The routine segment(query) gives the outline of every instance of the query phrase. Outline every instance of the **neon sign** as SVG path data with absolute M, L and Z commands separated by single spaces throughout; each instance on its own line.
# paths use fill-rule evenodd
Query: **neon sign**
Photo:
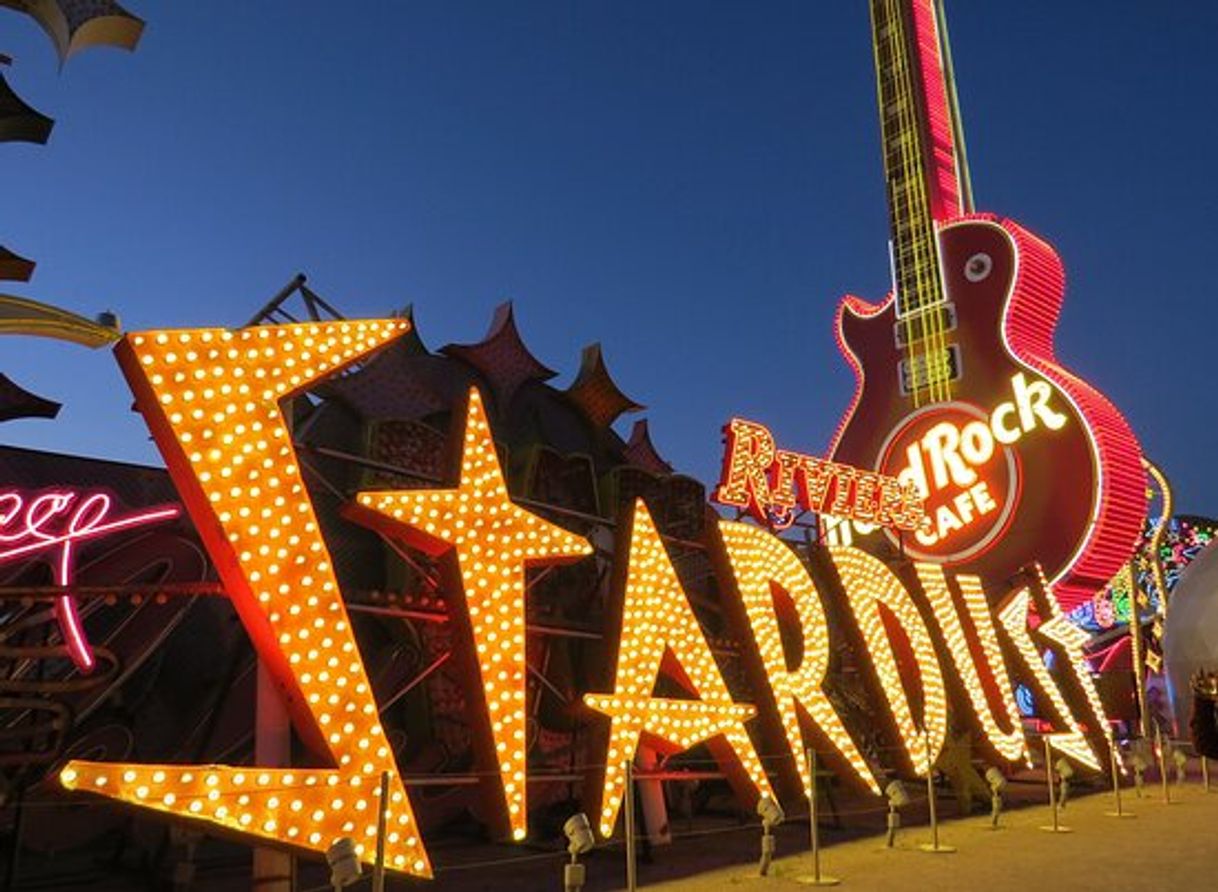
M 877 767 L 863 755 L 828 694 L 830 633 L 851 638 L 908 768 L 923 775 L 941 752 L 950 717 L 973 713 L 990 751 L 1010 761 L 1027 753 L 1012 691 L 1013 676 L 1031 681 L 1037 700 L 1052 703 L 1053 745 L 1087 766 L 1101 765 L 1106 721 L 1081 654 L 1085 637 L 1069 626 L 1036 572 L 992 612 L 977 577 L 947 577 L 932 564 L 890 566 L 855 548 L 839 547 L 799 555 L 768 530 L 722 519 L 708 544 L 714 568 L 737 611 L 735 635 L 748 655 L 757 703 L 737 701 L 711 649 L 646 504 L 640 499 L 618 533 L 616 582 L 610 591 L 608 641 L 614 656 L 598 688 L 582 697 L 602 743 L 601 774 L 584 793 L 597 804 L 601 834 L 613 833 L 623 800 L 624 769 L 643 740 L 671 754 L 705 742 L 741 798 L 754 799 L 772 790 L 753 737 L 779 726 L 768 742 L 788 751 L 779 772 L 798 778 L 803 746 L 827 737 L 846 774 L 877 792 Z M 62 784 L 249 838 L 319 854 L 341 837 L 352 837 L 358 858 L 373 860 L 382 773 L 390 775 L 385 863 L 405 875 L 431 876 L 428 854 L 387 738 L 279 402 L 403 335 L 410 325 L 402 319 L 267 326 L 237 331 L 205 329 L 127 335 L 116 353 L 175 483 L 261 660 L 272 669 L 303 741 L 327 764 L 305 768 L 70 761 L 59 774 Z M 516 840 L 527 834 L 524 659 L 525 570 L 528 565 L 581 560 L 591 551 L 585 539 L 519 507 L 507 492 L 480 394 L 474 389 L 454 434 L 462 455 L 453 488 L 360 493 L 347 515 L 449 562 L 450 586 L 469 619 L 457 636 L 478 679 L 469 705 L 481 729 L 504 825 Z M 54 534 L 45 518 L 69 511 L 58 502 L 8 499 L 1 531 L 12 542 L 38 529 L 40 547 L 113 528 L 129 517 L 105 524 L 101 500 L 80 502 Z M 779 591 L 800 623 L 802 647 L 794 651 L 779 626 Z M 1048 674 L 1039 654 L 1048 646 L 1058 659 L 1065 681 Z M 818 562 L 828 589 L 820 592 L 805 562 Z M 656 695 L 661 675 L 686 696 Z M 846 615 L 831 625 L 826 604 L 842 605 Z M 900 501 L 906 522 L 917 510 Z
M 469 622 L 466 648 L 476 656 L 478 687 L 485 690 L 490 728 L 480 727 L 483 768 L 498 773 L 500 790 L 489 797 L 492 811 L 505 802 L 511 837 L 518 840 L 527 836 L 526 742 L 525 567 L 568 562 L 592 554 L 589 542 L 511 503 L 479 391 L 471 389 L 463 425 L 458 435 L 464 445 L 456 489 L 372 492 L 361 492 L 348 517 L 433 555 L 455 550 L 460 576 L 449 588 L 463 597 Z
M 899 480 L 893 475 L 862 470 L 809 455 L 777 449 L 771 432 L 760 423 L 734 418 L 724 427 L 725 449 L 721 479 L 711 499 L 725 505 L 740 508 L 761 522 L 779 529 L 789 526 L 794 520 L 796 508 L 909 531 L 919 530 L 923 520 L 922 496 L 910 480 Z
M 1018 499 L 1021 476 L 1017 452 L 1009 448 L 1040 427 L 1054 432 L 1064 427 L 1070 418 L 1051 406 L 1053 392 L 1047 383 L 1020 372 L 1011 377 L 1012 398 L 997 405 L 988 415 L 972 404 L 957 402 L 934 404 L 911 414 L 882 446 L 879 463 L 881 472 L 894 475 L 903 486 L 914 485 L 924 498 L 927 520 L 916 532 L 909 550 L 917 556 L 956 565 L 980 554 L 1006 530 Z
M 1107 584 L 1129 558 L 1146 512 L 1140 448 L 1126 420 L 1106 397 L 1059 361 L 1053 341 L 1064 299 L 1065 277 L 1061 260 L 1050 244 L 1012 220 L 974 210 L 962 142 L 941 3 L 929 0 L 872 3 L 872 27 L 891 238 L 892 291 L 879 303 L 848 295 L 841 300 L 835 328 L 838 345 L 855 378 L 855 393 L 834 437 L 829 458 L 917 481 L 926 498 L 930 525 L 902 545 L 908 553 L 1001 583 L 1033 562 L 1044 567 L 1063 606 L 1073 609 Z
M 71 586 L 77 548 L 81 543 L 115 533 L 161 522 L 178 516 L 180 512 L 176 506 L 164 506 L 117 517 L 112 516 L 113 498 L 105 492 L 56 489 L 34 493 L 15 490 L 0 491 L 0 563 L 45 553 L 51 553 L 54 585 L 66 588 Z M 86 636 L 82 621 L 69 590 L 55 597 L 54 612 L 70 657 L 81 671 L 88 672 L 95 667 L 95 658 Z

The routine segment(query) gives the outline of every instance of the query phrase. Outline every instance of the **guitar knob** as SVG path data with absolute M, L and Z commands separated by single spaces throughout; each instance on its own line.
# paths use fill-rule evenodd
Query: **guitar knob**
M 989 276 L 993 268 L 993 261 L 989 254 L 983 253 L 976 253 L 967 260 L 964 267 L 965 278 L 972 283 L 981 282 Z

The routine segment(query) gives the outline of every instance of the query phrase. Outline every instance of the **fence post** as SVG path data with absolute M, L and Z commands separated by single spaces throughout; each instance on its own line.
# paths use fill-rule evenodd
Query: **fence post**
M 934 775 L 929 732 L 925 732 L 924 738 L 926 757 L 927 786 L 929 813 L 933 841 L 929 844 L 923 844 L 919 847 L 922 851 L 935 854 L 944 853 L 953 853 L 957 849 L 953 846 L 941 845 L 939 839 L 936 796 L 934 785 Z
M 383 771 L 380 780 L 380 797 L 378 805 L 378 814 L 375 861 L 372 886 L 373 892 L 384 892 L 385 876 L 384 864 L 387 818 L 389 803 L 389 785 L 390 775 L 388 771 Z
M 624 802 L 625 818 L 627 891 L 633 892 L 637 889 L 635 839 L 636 832 L 634 808 L 635 804 L 633 759 L 628 759 L 625 765 L 625 793 Z
M 1116 735 L 1110 734 L 1109 738 L 1110 754 L 1110 770 L 1115 802 L 1115 811 L 1106 812 L 1105 815 L 1120 818 L 1131 818 L 1137 816 L 1123 810 L 1118 768 Z
M 833 886 L 841 883 L 838 878 L 822 874 L 820 863 L 818 813 L 817 807 L 818 793 L 817 761 L 814 749 L 808 747 L 805 752 L 809 775 L 808 793 L 810 812 L 810 841 L 812 853 L 813 869 L 813 876 L 800 876 L 795 878 L 796 882 L 803 885 L 824 886 Z
M 1155 734 L 1157 753 L 1157 758 L 1161 780 L 1161 784 L 1163 795 L 1163 801 L 1165 805 L 1173 804 L 1170 795 L 1170 786 L 1166 766 L 1166 756 L 1164 742 L 1161 729 L 1156 722 L 1155 730 Z
M 1039 827 L 1044 831 L 1056 833 L 1072 832 L 1070 828 L 1060 824 L 1057 800 L 1054 782 L 1054 775 L 1049 737 L 1047 734 L 1042 737 L 1044 746 L 1045 769 L 1049 795 L 1049 801 L 1052 813 L 1052 824 Z

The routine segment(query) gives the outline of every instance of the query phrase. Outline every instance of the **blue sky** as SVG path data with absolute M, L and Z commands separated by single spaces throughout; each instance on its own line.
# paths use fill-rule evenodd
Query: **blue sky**
M 0 144 L 4 245 L 40 262 L 33 282 L 6 290 L 87 312 L 115 309 L 128 329 L 242 323 L 296 272 L 350 316 L 377 316 L 411 302 L 428 345 L 478 340 L 498 302 L 512 297 L 526 342 L 568 383 L 583 345 L 599 339 L 614 377 L 647 408 L 657 446 L 678 468 L 709 482 L 717 475 L 721 423 L 734 413 L 766 422 L 791 449 L 823 450 L 853 386 L 832 339 L 833 309 L 843 291 L 878 298 L 887 285 L 886 225 L 865 0 L 826 2 L 386 2 L 355 5 L 281 0 L 131 3 L 149 24 L 136 54 L 94 48 L 59 69 L 49 42 L 29 19 L 0 9 L 0 50 L 16 58 L 6 77 L 22 97 L 58 122 L 48 147 Z M 1039 0 L 947 3 L 978 207 L 1009 215 L 1050 240 L 1064 257 L 1070 282 L 1058 339 L 1060 357 L 1114 400 L 1176 485 L 1181 510 L 1218 515 L 1213 262 L 1218 225 L 1215 176 L 1218 5 L 1197 0 L 1171 4 Z M 59 420 L 5 423 L 5 442 L 140 461 L 156 459 L 110 354 L 40 340 L 4 339 L 0 371 L 65 406 Z

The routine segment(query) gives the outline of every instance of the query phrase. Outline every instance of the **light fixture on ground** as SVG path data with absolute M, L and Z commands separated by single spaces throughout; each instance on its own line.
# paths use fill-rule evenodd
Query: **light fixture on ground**
M 1178 785 L 1183 785 L 1186 779 L 1187 756 L 1183 749 L 1174 746 L 1171 751 L 1171 756 L 1175 767 L 1176 777 L 1176 781 Z
M 1130 761 L 1134 771 L 1135 789 L 1136 795 L 1141 798 L 1143 785 L 1144 773 L 1151 763 L 1150 742 L 1145 738 L 1137 738 L 1131 745 L 1131 757 Z
M 772 830 L 784 821 L 785 815 L 779 803 L 773 798 L 768 795 L 763 795 L 759 800 L 756 807 L 757 814 L 761 818 L 763 830 L 761 853 L 759 864 L 759 873 L 763 876 L 767 875 L 775 852 L 775 839 Z
M 884 791 L 888 801 L 887 829 L 886 846 L 891 849 L 895 843 L 896 833 L 900 826 L 900 814 L 898 809 L 909 804 L 910 800 L 909 795 L 903 783 L 899 780 L 893 780 L 885 787 Z
M 326 851 L 326 859 L 331 869 L 330 883 L 336 892 L 356 882 L 361 876 L 361 868 L 354 841 L 349 837 L 343 837 L 336 840 Z
M 1064 810 L 1067 805 L 1070 787 L 1069 781 L 1074 775 L 1074 769 L 1072 765 L 1066 758 L 1062 757 L 1057 760 L 1054 766 L 1059 778 L 1059 807 Z
M 996 766 L 990 766 L 985 773 L 985 778 L 991 790 L 991 829 L 999 829 L 999 818 L 1003 805 L 1003 799 L 1002 792 L 1007 784 L 1007 779 Z
M 562 829 L 568 841 L 567 850 L 571 856 L 571 860 L 564 868 L 564 892 L 581 892 L 586 880 L 585 866 L 578 862 L 579 856 L 588 852 L 594 847 L 595 840 L 586 814 L 580 812 L 568 818 Z

